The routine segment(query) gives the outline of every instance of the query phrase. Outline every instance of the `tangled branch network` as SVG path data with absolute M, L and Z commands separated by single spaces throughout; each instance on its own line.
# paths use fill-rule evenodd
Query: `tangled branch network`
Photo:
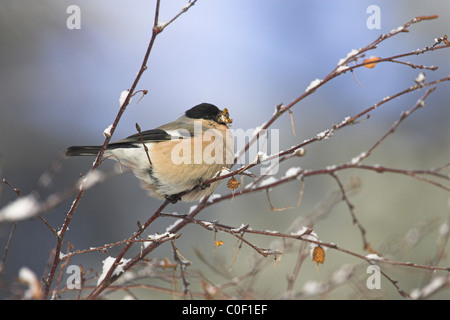
M 350 256 L 368 265 L 396 266 L 429 272 L 428 280 L 423 287 L 407 292 L 383 268 L 382 275 L 403 298 L 426 298 L 443 289 L 450 287 L 450 267 L 439 265 L 443 260 L 450 228 L 450 220 L 441 223 L 437 254 L 431 263 L 427 264 L 400 261 L 387 258 L 369 242 L 366 228 L 357 217 L 357 211 L 350 199 L 360 186 L 358 179 L 345 184 L 339 174 L 344 171 L 355 170 L 402 175 L 450 192 L 449 162 L 437 168 L 413 170 L 366 164 L 366 160 L 410 117 L 425 106 L 427 99 L 441 86 L 450 81 L 450 76 L 428 82 L 422 72 L 415 80 L 415 84 L 384 98 L 354 115 L 346 117 L 291 147 L 270 155 L 259 153 L 255 160 L 248 164 L 225 172 L 185 193 L 204 187 L 216 181 L 227 179 L 230 193 L 205 197 L 186 214 L 178 214 L 163 212 L 171 204 L 167 200 L 143 223 L 137 222 L 137 230 L 127 238 L 116 242 L 86 249 L 75 249 L 66 243 L 65 236 L 77 208 L 87 190 L 114 175 L 115 171 L 99 171 L 105 149 L 133 96 L 139 93 L 146 94 L 146 90 L 135 90 L 143 74 L 147 69 L 149 57 L 156 40 L 162 32 L 198 2 L 194 0 L 189 2 L 168 23 L 160 23 L 159 18 L 160 0 L 156 4 L 152 35 L 139 71 L 130 88 L 122 93 L 119 110 L 112 125 L 105 130 L 105 139 L 89 173 L 68 189 L 41 200 L 35 193 L 24 196 L 3 177 L 3 182 L 19 196 L 16 202 L 0 209 L 0 222 L 16 221 L 38 216 L 55 237 L 56 245 L 52 252 L 48 270 L 35 297 L 43 299 L 56 298 L 69 289 L 60 281 L 72 257 L 93 252 L 105 252 L 114 247 L 122 248 L 116 257 L 105 259 L 100 276 L 84 274 L 79 297 L 95 299 L 120 290 L 128 291 L 134 288 L 144 288 L 176 295 L 206 298 L 246 298 L 250 296 L 226 293 L 227 289 L 236 287 L 242 280 L 254 277 L 261 271 L 266 257 L 273 257 L 276 265 L 287 252 L 296 252 L 297 259 L 292 272 L 287 278 L 287 285 L 283 297 L 287 299 L 315 296 L 331 292 L 336 286 L 358 275 L 356 266 L 343 266 L 325 283 L 295 291 L 294 285 L 299 276 L 302 264 L 309 255 L 309 250 L 313 251 L 313 261 L 320 265 L 324 263 L 326 249 Z M 306 181 L 317 176 L 329 176 L 336 184 L 337 190 L 329 194 L 321 203 L 321 209 L 292 221 L 290 229 L 283 232 L 272 230 L 257 230 L 242 222 L 235 226 L 196 218 L 200 212 L 219 203 L 259 192 L 265 192 L 272 211 L 282 211 L 288 208 L 275 208 L 270 199 L 270 191 L 293 181 L 300 181 L 298 205 L 301 201 Z M 420 98 L 406 111 L 402 112 L 386 133 L 374 141 L 373 145 L 346 162 L 317 169 L 291 168 L 281 177 L 268 177 L 264 174 L 256 175 L 251 170 L 276 158 L 280 164 L 306 155 L 305 148 L 314 143 L 333 138 L 334 134 L 344 128 L 364 123 L 371 114 L 397 98 L 416 92 L 422 92 Z M 191 262 L 184 258 L 176 246 L 176 240 L 181 236 L 180 231 L 189 223 L 214 233 L 214 251 L 223 244 L 215 238 L 218 233 L 228 234 L 236 240 L 232 259 L 234 263 L 241 248 L 246 246 L 255 252 L 259 258 L 254 267 L 243 275 L 221 284 L 215 284 L 201 276 L 202 289 L 198 292 L 191 290 L 189 277 L 197 277 L 188 273 Z M 244 147 L 236 153 L 236 163 L 258 141 L 265 138 L 263 133 L 283 115 L 291 115 L 292 129 L 295 133 L 292 109 L 321 88 L 342 75 L 364 67 L 370 69 L 382 63 L 392 63 L 415 69 L 435 71 L 438 67 L 421 65 L 402 61 L 405 57 L 423 55 L 450 48 L 446 36 L 436 38 L 433 43 L 423 48 L 387 57 L 366 58 L 367 53 L 375 50 L 385 41 L 409 30 L 414 24 L 438 18 L 437 16 L 423 16 L 415 18 L 386 34 L 382 34 L 374 41 L 363 48 L 352 50 L 322 79 L 316 79 L 296 98 L 287 104 L 279 103 L 268 120 L 263 123 Z M 315 223 L 327 217 L 334 206 L 344 202 L 353 221 L 360 234 L 363 253 L 359 253 L 332 242 L 322 241 L 314 229 Z M 154 268 L 178 270 L 183 286 L 182 292 L 152 285 L 136 284 L 140 277 L 139 271 L 150 265 Z M 42 215 L 74 195 L 75 198 L 60 228 L 52 227 Z M 148 261 L 146 257 L 165 242 L 171 242 L 173 254 L 173 262 L 169 259 Z M 159 218 L 176 219 L 164 232 L 143 236 L 150 226 Z M 43 185 L 50 180 L 61 165 L 62 157 L 41 179 Z M 264 248 L 254 241 L 255 237 L 273 238 L 270 248 Z M 136 246 L 140 246 L 139 253 L 129 259 L 124 257 Z M 252 182 L 244 186 L 236 177 L 251 177 Z M 9 245 L 7 243 L 3 262 L 5 263 Z M 295 243 L 300 243 L 300 249 L 295 249 Z M 96 281 L 95 285 L 88 285 L 89 281 Z M 209 266 L 219 272 L 216 266 Z

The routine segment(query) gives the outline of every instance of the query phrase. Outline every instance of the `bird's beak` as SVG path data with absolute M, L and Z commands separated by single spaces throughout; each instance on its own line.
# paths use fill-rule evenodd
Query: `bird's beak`
M 229 117 L 229 113 L 227 108 L 224 108 L 220 113 L 218 117 L 218 122 L 227 125 L 228 123 L 231 127 L 231 124 L 233 120 L 230 118 Z

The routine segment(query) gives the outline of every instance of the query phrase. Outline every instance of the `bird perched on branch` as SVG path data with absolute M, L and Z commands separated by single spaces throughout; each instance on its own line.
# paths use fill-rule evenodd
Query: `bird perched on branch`
M 188 201 L 194 201 L 212 193 L 220 181 L 213 182 L 208 187 L 202 184 L 218 176 L 223 168 L 231 168 L 234 162 L 234 141 L 228 126 L 232 121 L 226 108 L 222 110 L 209 103 L 202 103 L 186 111 L 184 115 L 176 120 L 153 129 L 137 133 L 119 141 L 108 144 L 104 152 L 104 156 L 116 160 L 122 165 L 130 168 L 141 181 L 143 188 L 150 190 L 151 195 L 161 199 L 166 199 L 173 203 L 179 200 Z M 101 151 L 101 146 L 72 146 L 67 149 L 66 156 L 95 156 Z

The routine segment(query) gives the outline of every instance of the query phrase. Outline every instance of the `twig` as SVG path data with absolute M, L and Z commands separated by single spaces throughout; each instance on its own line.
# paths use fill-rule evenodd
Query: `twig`
M 150 166 L 152 166 L 152 164 L 148 151 L 148 147 L 146 145 L 142 135 L 140 127 L 138 123 L 136 123 L 136 128 L 138 132 L 143 146 L 149 162 Z
M 175 245 L 175 241 L 172 240 L 171 243 L 172 246 L 174 259 L 180 267 L 180 275 L 182 279 L 183 283 L 183 295 L 185 295 L 190 294 L 192 299 L 191 291 L 190 293 L 189 287 L 190 283 L 187 281 L 185 271 L 186 267 L 191 264 L 190 262 L 185 260 L 179 253 L 178 250 Z M 180 260 L 180 256 L 182 257 Z
M 2 182 L 8 186 L 11 190 L 15 192 L 18 197 L 22 197 L 20 190 L 18 188 L 14 188 L 6 179 L 7 178 L 2 178 Z
M 345 203 L 346 203 L 352 217 L 352 222 L 357 225 L 360 231 L 363 243 L 363 249 L 368 251 L 372 253 L 376 253 L 373 249 L 371 245 L 369 243 L 366 237 L 366 230 L 359 221 L 356 216 L 354 210 L 354 205 L 352 204 L 347 196 L 345 189 L 342 183 L 338 177 L 335 173 L 335 172 L 330 173 L 330 174 L 336 181 L 342 193 L 342 198 Z
M 292 298 L 292 294 L 295 282 L 298 277 L 301 267 L 306 258 L 309 254 L 307 248 L 307 242 L 303 242 L 301 243 L 296 263 L 293 272 L 288 277 L 288 283 L 285 295 L 288 299 Z
M 261 132 L 271 126 L 279 117 L 298 103 L 313 93 L 319 88 L 331 80 L 344 73 L 349 70 L 352 71 L 357 68 L 374 62 L 367 62 L 352 66 L 348 66 L 349 63 L 356 61 L 366 52 L 375 49 L 383 41 L 396 35 L 401 32 L 408 32 L 408 28 L 413 24 L 426 20 L 430 20 L 438 18 L 437 14 L 431 16 L 416 17 L 406 23 L 398 28 L 393 30 L 389 33 L 380 35 L 377 39 L 365 47 L 351 52 L 345 59 L 341 59 L 337 67 L 321 80 L 315 81 L 308 86 L 304 93 L 293 100 L 285 106 L 282 104 L 278 105 L 272 117 L 261 126 L 259 131 L 255 135 L 237 155 L 235 159 L 235 162 L 258 140 Z M 438 47 L 427 47 L 421 50 L 420 49 L 407 53 L 379 60 L 377 63 L 412 55 L 417 55 L 438 49 L 450 48 L 446 45 Z
M 255 234 L 276 237 L 280 239 L 291 239 L 303 241 L 302 245 L 308 242 L 313 243 L 339 251 L 371 263 L 380 263 L 424 269 L 432 271 L 450 271 L 450 268 L 398 262 L 382 258 L 374 259 L 343 248 L 335 244 L 312 239 L 307 231 L 301 234 L 253 230 L 247 225 L 236 228 L 215 222 L 209 222 L 195 219 L 196 215 L 205 208 L 233 197 L 270 189 L 298 179 L 302 181 L 301 191 L 306 177 L 327 174 L 332 176 L 337 182 L 342 195 L 342 199 L 346 202 L 354 222 L 359 226 L 365 249 L 370 248 L 365 236 L 366 231 L 356 218 L 353 206 L 348 197 L 345 189 L 337 174 L 340 170 L 351 169 L 361 169 L 379 172 L 388 172 L 407 175 L 450 191 L 450 188 L 426 177 L 427 175 L 450 181 L 449 177 L 441 172 L 450 166 L 450 163 L 438 169 L 413 171 L 360 164 L 390 135 L 393 134 L 402 121 L 422 105 L 424 101 L 435 88 L 431 86 L 450 80 L 450 76 L 426 83 L 419 83 L 384 99 L 352 117 L 347 117 L 340 123 L 292 147 L 270 156 L 266 160 L 278 158 L 283 162 L 295 156 L 305 146 L 331 137 L 338 130 L 365 120 L 371 111 L 388 102 L 401 96 L 424 88 L 431 87 L 413 109 L 401 115 L 400 120 L 395 123 L 387 133 L 366 152 L 344 164 L 313 170 L 300 169 L 295 174 L 286 176 L 268 184 L 259 184 L 263 176 L 258 177 L 254 183 L 237 194 L 231 193 L 212 200 L 207 196 L 187 215 L 171 215 L 161 212 L 168 206 L 168 201 L 164 202 L 154 214 L 128 239 L 93 249 L 77 251 L 66 256 L 61 254 L 61 248 L 66 231 L 78 204 L 86 189 L 86 182 L 81 183 L 80 190 L 67 215 L 62 228 L 58 234 L 54 260 L 45 283 L 45 296 L 47 297 L 56 269 L 62 260 L 67 259 L 76 254 L 106 250 L 111 246 L 125 245 L 100 284 L 92 290 L 87 298 L 95 299 L 107 288 L 114 288 L 111 284 L 122 275 L 113 276 L 115 269 L 134 243 L 144 241 L 139 238 L 149 225 L 160 217 L 172 217 L 180 220 L 165 231 L 175 234 L 187 224 L 194 223 L 210 231 L 217 230 L 231 234 L 240 245 L 245 244 L 264 257 L 271 255 L 275 257 L 281 253 L 276 250 L 261 248 L 245 238 L 246 234 Z M 380 37 L 369 45 L 350 54 L 344 59 L 322 80 L 313 82 L 306 91 L 287 105 L 279 104 L 272 116 L 240 152 L 236 159 L 240 158 L 261 135 L 262 131 L 270 126 L 287 111 L 291 113 L 291 108 L 326 83 L 347 71 L 368 65 L 368 62 L 356 63 L 367 51 L 375 49 L 379 43 L 401 32 L 407 32 L 410 25 L 417 22 L 436 18 L 432 16 L 415 18 L 402 26 Z M 160 0 L 157 0 L 152 35 L 143 62 L 136 78 L 119 110 L 115 120 L 94 163 L 92 172 L 100 165 L 103 153 L 131 97 L 136 93 L 135 89 L 143 72 L 147 69 L 147 61 L 157 35 L 182 14 L 188 10 L 196 1 L 191 1 L 172 19 L 166 23 L 159 23 L 159 14 Z M 448 46 L 435 46 L 386 58 L 379 58 L 375 63 L 388 62 L 399 63 L 415 68 L 434 70 L 436 68 L 401 62 L 399 58 L 423 53 L 447 47 Z M 144 259 L 147 255 L 160 245 L 163 241 L 151 241 L 144 249 L 127 263 L 121 266 L 122 274 Z M 258 159 L 248 165 L 223 175 L 218 176 L 180 195 L 220 180 L 232 177 L 260 164 Z M 294 270 L 288 284 L 291 289 L 300 269 L 305 250 L 300 253 Z M 395 281 L 384 275 L 397 289 L 403 296 L 404 292 Z M 295 130 L 292 122 L 292 129 L 295 136 Z M 356 65 L 349 66 L 351 62 Z M 187 287 L 185 282 L 185 292 Z
M 410 262 L 404 262 L 394 261 L 380 257 L 374 258 L 371 256 L 365 256 L 341 247 L 334 243 L 329 243 L 318 240 L 310 236 L 311 230 L 307 229 L 300 233 L 285 233 L 276 231 L 260 230 L 255 230 L 246 225 L 245 226 L 245 233 L 260 235 L 279 238 L 294 239 L 304 241 L 339 251 L 371 263 L 376 262 L 399 266 L 436 271 L 445 271 L 450 272 L 450 267 L 433 266 L 421 265 Z M 276 250 L 273 250 L 260 248 L 238 235 L 242 228 L 237 228 L 218 223 L 213 221 L 214 229 L 228 233 L 234 236 L 248 245 L 257 252 L 263 256 L 274 255 L 280 253 Z M 188 216 L 175 215 L 163 213 L 160 216 L 171 217 L 175 217 L 201 226 L 211 231 L 211 225 L 203 221 L 194 219 Z
M 147 63 L 155 41 L 158 34 L 159 34 L 171 23 L 184 12 L 188 10 L 191 6 L 195 4 L 196 0 L 189 3 L 183 9 L 176 17 L 164 25 L 159 25 L 159 16 L 160 0 L 157 0 L 156 5 L 152 34 L 149 44 L 140 68 L 136 77 L 125 99 L 121 105 L 114 121 L 110 128 L 109 133 L 106 137 L 99 153 L 96 158 L 90 171 L 95 171 L 102 161 L 103 154 L 121 118 L 127 107 L 141 77 L 147 68 Z M 60 231 L 57 237 L 57 242 L 55 250 L 55 254 L 53 263 L 45 282 L 44 297 L 47 299 L 55 273 L 60 261 L 60 255 L 64 237 L 69 225 L 78 205 L 82 198 L 86 190 L 85 183 L 80 184 L 80 190 L 66 216 L 66 218 Z M 109 278 L 118 264 L 119 260 L 114 263 L 107 275 Z M 91 294 L 91 298 L 96 297 L 101 291 L 95 289 L 95 295 Z M 105 277 L 102 288 L 104 288 L 109 279 Z
M 389 131 L 382 137 L 366 152 L 361 154 L 361 156 L 357 159 L 357 163 L 359 163 L 366 158 L 369 157 L 374 150 L 389 136 L 393 134 L 395 131 L 405 119 L 417 110 L 425 105 L 425 101 L 428 97 L 436 88 L 437 87 L 430 87 L 426 92 L 417 102 L 413 108 L 407 111 L 402 112 L 400 119 L 396 121 Z
M 5 267 L 6 260 L 11 243 L 17 224 L 18 223 L 14 222 L 11 228 L 6 245 L 5 246 L 2 258 L 0 265 L 0 274 L 2 273 Z
M 134 243 L 134 239 L 138 238 L 146 229 L 149 225 L 159 217 L 163 209 L 170 203 L 167 199 L 160 207 L 145 223 L 145 224 L 139 227 L 138 231 L 133 234 L 126 243 L 125 247 L 124 247 L 116 258 L 113 264 L 109 270 L 106 274 L 104 278 L 96 288 L 89 294 L 88 299 L 94 299 L 107 287 L 115 280 L 112 276 L 116 268 L 120 263 L 125 254 L 131 247 Z M 128 263 L 121 268 L 125 271 L 129 268 Z M 146 255 L 145 250 L 139 255 L 140 259 Z M 151 242 L 153 243 L 147 247 L 149 247 L 158 242 Z

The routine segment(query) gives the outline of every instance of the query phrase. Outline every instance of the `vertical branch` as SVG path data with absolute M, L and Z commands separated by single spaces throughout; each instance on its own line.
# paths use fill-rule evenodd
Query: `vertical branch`
M 151 50 L 158 35 L 169 25 L 196 3 L 197 0 L 192 1 L 185 5 L 179 13 L 167 23 L 161 24 L 159 21 L 159 16 L 160 0 L 157 0 L 152 34 L 141 68 L 119 112 L 125 110 L 124 107 L 128 104 L 131 97 L 142 74 L 147 68 L 147 63 Z M 112 277 L 114 271 L 127 251 L 130 249 L 134 242 L 132 241 L 143 233 L 149 225 L 159 217 L 163 209 L 170 203 L 167 199 L 154 214 L 148 219 L 144 225 L 140 226 L 138 231 L 134 235 L 130 237 L 129 241 L 116 258 L 113 264 L 102 281 L 91 293 L 88 297 L 88 299 L 94 299 L 116 279 Z M 148 254 L 148 248 L 153 246 L 156 242 L 154 242 L 141 252 L 140 256 L 133 259 L 122 268 L 125 271 Z M 102 150 L 107 146 L 103 145 Z M 113 128 L 115 128 L 115 124 L 113 124 Z M 113 130 L 111 132 L 112 135 Z
M 357 218 L 354 211 L 354 206 L 350 201 L 347 195 L 344 187 L 338 176 L 334 173 L 336 172 L 331 172 L 330 174 L 336 181 L 341 191 L 342 195 L 342 199 L 347 205 L 349 209 L 350 213 L 352 217 L 352 222 L 357 225 L 360 231 L 363 242 L 363 249 L 368 251 L 372 253 L 375 253 L 371 246 L 367 240 L 366 235 L 366 231 Z
M 291 299 L 294 286 L 296 279 L 297 279 L 302 265 L 309 253 L 308 252 L 307 247 L 307 243 L 306 241 L 302 241 L 298 255 L 297 261 L 293 271 L 288 277 L 288 285 L 285 293 L 286 297 L 286 298 Z
M 104 142 L 100 151 L 95 160 L 91 171 L 95 171 L 101 163 L 101 160 L 105 150 L 120 120 L 128 105 L 136 87 L 142 75 L 147 68 L 147 62 L 148 60 L 157 35 L 162 31 L 162 28 L 158 27 L 158 18 L 159 14 L 160 0 L 157 0 L 155 12 L 155 16 L 151 39 L 139 71 L 123 103 L 122 104 L 110 129 L 110 134 L 106 135 Z M 62 227 L 57 236 L 57 241 L 53 263 L 48 276 L 45 281 L 44 298 L 48 298 L 52 282 L 57 268 L 60 262 L 60 256 L 63 240 L 64 237 L 69 225 L 78 205 L 82 198 L 86 189 L 86 179 L 80 184 L 80 190 L 77 196 L 67 214 Z
M 343 186 L 336 172 L 340 170 L 351 168 L 374 170 L 378 172 L 389 171 L 389 168 L 360 165 L 361 161 L 367 158 L 389 135 L 393 134 L 400 123 L 414 111 L 423 105 L 423 101 L 435 89 L 431 87 L 413 110 L 403 114 L 400 120 L 374 146 L 350 163 L 316 170 L 300 170 L 294 175 L 288 175 L 269 185 L 256 185 L 261 177 L 254 182 L 250 188 L 245 188 L 239 195 L 265 190 L 267 194 L 272 211 L 279 211 L 286 208 L 276 209 L 271 205 L 269 195 L 269 188 L 281 185 L 298 178 L 302 181 L 299 197 L 300 202 L 305 177 L 322 174 L 330 174 L 336 181 L 342 194 L 342 199 L 347 204 L 354 222 L 359 228 L 363 239 L 364 249 L 374 252 L 366 239 L 365 230 L 355 216 L 354 207 L 348 198 L 349 188 Z M 278 251 L 260 248 L 243 237 L 245 233 L 295 239 L 303 241 L 298 255 L 297 262 L 288 280 L 287 289 L 287 296 L 291 297 L 295 282 L 298 277 L 302 264 L 307 255 L 306 243 L 315 243 L 354 256 L 371 263 L 371 258 L 360 255 L 331 243 L 324 243 L 304 237 L 310 233 L 297 234 L 293 233 L 283 234 L 278 232 L 253 230 L 247 226 L 239 228 L 225 227 L 215 223 L 215 231 L 219 230 L 227 232 L 237 238 L 237 244 L 247 245 L 264 257 L 271 255 L 277 256 Z M 374 49 L 382 41 L 400 32 L 405 32 L 411 24 L 431 17 L 419 17 L 386 35 L 383 35 L 371 44 L 342 60 L 334 70 L 322 80 L 313 81 L 301 95 L 285 106 L 281 103 L 277 106 L 275 112 L 241 151 L 243 154 L 259 137 L 263 129 L 267 129 L 274 122 L 286 111 L 290 112 L 292 107 L 326 83 L 345 72 L 368 64 L 367 62 L 349 67 L 348 63 L 357 61 L 365 51 Z M 166 23 L 159 23 L 160 0 L 157 0 L 151 37 L 139 71 L 128 92 L 123 92 L 125 97 L 113 122 L 90 171 L 95 171 L 103 161 L 102 157 L 111 138 L 136 89 L 142 75 L 147 69 L 147 63 L 157 36 L 169 25 L 196 3 L 196 0 L 188 2 L 176 16 Z M 80 185 L 79 192 L 66 216 L 62 228 L 58 231 L 54 230 L 57 240 L 56 247 L 54 251 L 53 263 L 49 264 L 50 270 L 46 279 L 43 297 L 48 298 L 53 282 L 57 288 L 64 269 L 62 250 L 63 239 L 78 205 L 87 189 L 87 179 L 83 179 Z M 432 82 L 418 84 L 385 99 L 351 118 L 349 118 L 312 138 L 272 156 L 279 157 L 282 161 L 298 154 L 301 147 L 330 137 L 337 130 L 355 123 L 359 118 L 383 104 L 404 94 L 418 90 L 443 81 L 450 81 L 449 77 Z M 122 243 L 124 246 L 105 275 L 103 279 L 89 295 L 87 299 L 95 299 L 117 279 L 122 275 L 115 275 L 117 267 L 123 262 L 123 258 L 136 241 L 155 220 L 164 215 L 162 212 L 168 205 L 170 201 L 166 200 L 143 225 L 138 222 L 138 230 Z M 196 215 L 203 209 L 222 200 L 230 199 L 231 196 L 223 196 L 213 201 L 208 201 L 209 197 L 205 197 L 191 212 L 165 231 L 172 233 L 179 230 L 189 223 L 193 222 Z M 132 259 L 120 266 L 122 274 L 132 267 L 163 242 L 153 241 Z M 180 264 L 185 293 L 190 293 L 184 273 L 185 264 L 179 257 L 173 240 L 174 259 Z M 417 52 L 411 52 L 393 57 L 378 59 L 376 63 L 387 62 L 402 62 L 393 59 L 395 58 L 414 55 L 437 49 L 433 47 Z M 380 261 L 396 265 L 401 265 L 435 271 L 444 269 L 404 263 L 392 262 L 380 258 Z M 258 159 L 244 168 L 213 179 L 209 183 L 237 174 L 260 163 Z M 402 296 L 408 296 L 398 287 L 396 282 L 383 273 L 386 278 L 393 283 Z M 412 176 L 419 173 L 398 169 L 396 173 L 408 174 Z M 425 174 L 438 174 L 438 170 L 428 170 Z M 137 129 L 143 142 L 141 131 L 137 123 Z M 295 136 L 294 122 L 290 123 Z M 207 229 L 212 230 L 204 224 L 198 223 Z M 412 63 L 403 63 L 407 65 L 415 67 Z M 59 279 L 57 275 L 58 266 L 60 273 Z M 151 165 L 151 160 L 147 152 L 148 159 Z

